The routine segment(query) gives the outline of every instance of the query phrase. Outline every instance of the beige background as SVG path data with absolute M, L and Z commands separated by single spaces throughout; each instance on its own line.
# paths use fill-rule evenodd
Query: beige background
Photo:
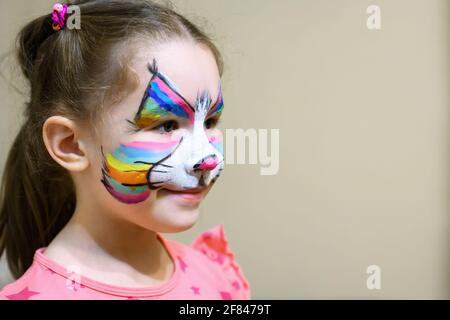
M 224 89 L 226 108 L 223 128 L 280 129 L 280 170 L 277 176 L 259 176 L 259 166 L 229 166 L 204 206 L 201 218 L 195 228 L 181 235 L 166 235 L 188 243 L 200 232 L 219 223 L 224 223 L 230 244 L 251 284 L 254 298 L 296 299 L 313 298 L 450 298 L 449 211 L 449 108 L 450 0 L 327 0 L 245 0 L 176 0 L 177 8 L 212 33 L 222 49 L 226 62 Z M 2 54 L 8 49 L 21 24 L 38 14 L 50 12 L 52 1 L 1 0 L 0 5 Z M 2 81 L 0 85 L 2 100 L 0 163 L 2 167 L 11 142 L 18 129 L 23 98 Z M 380 5 L 382 12 L 382 30 L 370 32 L 366 27 L 366 8 L 372 4 Z M 373 264 L 380 265 L 382 273 L 382 290 L 371 291 L 366 288 L 366 267 Z M 2 284 L 7 281 L 5 272 L 0 272 Z

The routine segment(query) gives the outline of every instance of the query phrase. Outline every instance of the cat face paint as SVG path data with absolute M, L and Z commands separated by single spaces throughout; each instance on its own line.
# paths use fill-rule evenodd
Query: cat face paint
M 223 146 L 220 136 L 206 136 L 205 121 L 220 114 L 223 109 L 223 100 L 220 88 L 217 100 L 213 105 L 209 93 L 205 92 L 197 98 L 195 107 L 191 106 L 169 79 L 158 70 L 155 59 L 153 64 L 149 64 L 148 69 L 153 74 L 133 123 L 129 121 L 138 131 L 151 126 L 163 120 L 168 117 L 173 118 L 187 119 L 193 126 L 193 130 L 177 129 L 176 138 L 168 143 L 160 143 L 149 141 L 136 141 L 126 144 L 122 144 L 112 153 L 104 155 L 104 162 L 102 172 L 102 182 L 110 194 L 119 201 L 128 204 L 134 204 L 142 202 L 149 198 L 152 190 L 163 188 L 176 191 L 180 191 L 197 188 L 205 188 L 216 181 L 224 167 Z

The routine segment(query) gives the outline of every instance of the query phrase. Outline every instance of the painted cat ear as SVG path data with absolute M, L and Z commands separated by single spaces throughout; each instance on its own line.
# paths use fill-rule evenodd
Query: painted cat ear
M 148 70 L 153 74 L 158 74 L 158 69 L 156 59 L 154 58 L 152 63 L 148 63 L 147 66 Z
M 210 109 L 206 117 L 207 118 L 208 118 L 215 114 L 222 112 L 223 106 L 223 101 L 222 92 L 223 91 L 219 90 L 219 95 L 217 100 L 215 103 Z
M 159 73 L 153 81 L 153 83 L 149 96 L 157 102 L 159 106 L 160 106 L 167 111 L 173 113 L 178 116 L 184 117 L 190 119 L 193 123 L 195 110 L 189 103 L 178 91 L 178 90 L 170 80 L 162 73 Z

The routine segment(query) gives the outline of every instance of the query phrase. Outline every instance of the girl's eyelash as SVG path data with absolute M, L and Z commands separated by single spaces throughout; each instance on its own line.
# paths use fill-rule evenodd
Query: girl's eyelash
M 126 120 L 129 125 L 128 130 L 128 132 L 132 134 L 135 133 L 145 130 L 151 131 L 152 130 L 157 129 L 164 125 L 164 123 L 172 120 L 167 120 L 162 122 L 158 122 L 151 126 L 147 127 L 140 127 L 136 122 L 126 119 L 128 120 Z
M 142 128 L 141 128 L 133 121 L 126 119 L 128 120 L 126 120 L 129 125 L 130 125 L 129 130 L 130 133 L 136 133 L 142 130 Z
M 208 119 L 207 120 L 206 118 L 205 123 L 208 121 L 212 120 L 214 124 L 214 126 L 219 126 L 217 125 L 221 124 L 221 118 L 219 117 L 213 117 Z
M 136 124 L 136 122 L 126 119 L 128 120 L 126 120 L 129 125 L 128 130 L 129 133 L 136 133 L 141 131 L 145 129 L 146 130 L 150 130 L 157 129 L 164 125 L 165 122 L 170 121 L 175 121 L 173 120 L 167 120 L 158 124 L 155 125 L 150 128 L 142 128 Z M 214 126 L 218 126 L 221 124 L 222 120 L 220 117 L 211 117 L 213 118 L 206 119 L 205 122 L 208 121 L 212 120 L 214 124 Z
M 156 126 L 152 127 L 151 131 L 152 129 L 161 133 L 168 133 L 179 128 L 179 123 L 175 120 L 168 120 L 166 121 L 165 121 Z M 171 130 L 167 132 L 165 126 L 169 124 L 172 124 L 173 126 L 172 130 Z

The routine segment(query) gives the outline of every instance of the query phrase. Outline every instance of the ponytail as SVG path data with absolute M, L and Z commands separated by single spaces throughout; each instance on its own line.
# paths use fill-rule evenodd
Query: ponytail
M 41 140 L 37 132 L 32 132 L 32 127 L 25 124 L 16 137 L 8 156 L 4 170 L 0 192 L 0 257 L 6 249 L 6 256 L 11 273 L 17 279 L 25 272 L 32 263 L 34 254 L 37 249 L 48 245 L 69 220 L 73 213 L 75 205 L 75 195 L 71 178 L 63 168 L 54 163 L 46 151 L 39 154 L 38 149 L 42 148 L 37 141 Z M 48 159 L 41 158 L 47 154 Z

